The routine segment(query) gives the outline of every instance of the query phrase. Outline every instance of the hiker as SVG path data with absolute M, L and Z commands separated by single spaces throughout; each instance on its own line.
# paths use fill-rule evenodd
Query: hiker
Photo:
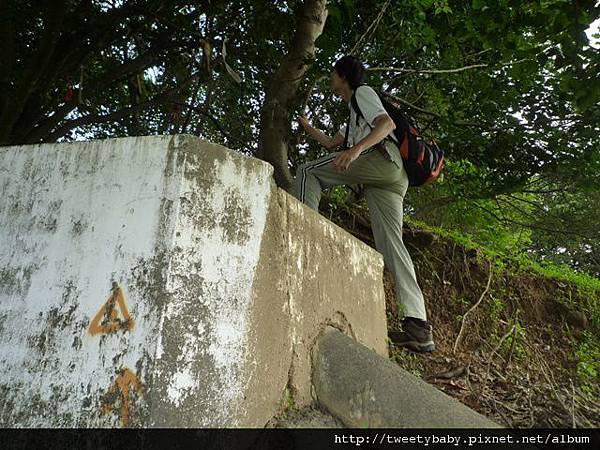
M 396 126 L 386 111 L 378 95 L 371 87 L 361 84 L 364 68 L 361 62 L 353 56 L 344 56 L 335 63 L 330 80 L 330 88 L 350 106 L 350 118 L 349 123 L 332 138 L 310 125 L 304 116 L 299 117 L 299 122 L 308 134 L 326 148 L 332 150 L 347 142 L 347 147 L 319 159 L 301 165 L 297 170 L 294 187 L 296 196 L 301 202 L 318 211 L 322 188 L 327 188 L 337 185 L 363 185 L 371 219 L 373 233 L 377 250 L 383 254 L 386 267 L 392 272 L 395 282 L 399 311 L 403 312 L 402 331 L 393 331 L 388 334 L 392 342 L 418 352 L 430 352 L 435 349 L 431 326 L 427 321 L 423 294 L 417 282 L 412 260 L 402 240 L 403 200 L 409 185 L 409 180 L 398 147 L 392 140 L 397 138 L 392 134 Z M 353 93 L 360 111 L 359 118 L 351 103 Z

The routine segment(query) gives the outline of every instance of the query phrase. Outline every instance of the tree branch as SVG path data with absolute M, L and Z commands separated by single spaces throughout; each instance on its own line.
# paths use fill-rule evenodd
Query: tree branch
M 348 54 L 354 55 L 357 49 L 363 42 L 370 33 L 372 35 L 377 28 L 385 12 L 391 1 L 392 0 L 387 0 L 385 4 L 384 4 L 373 22 L 369 26 L 363 34 L 358 40 Z
M 211 120 L 217 130 L 224 136 L 229 140 L 234 141 L 244 146 L 248 143 L 226 132 L 221 123 L 221 122 L 202 108 L 191 105 L 192 104 L 173 102 L 181 107 L 185 107 L 198 113 Z
M 421 108 L 406 100 L 400 97 L 398 97 L 384 91 L 378 91 L 383 95 L 388 98 L 398 103 L 400 103 L 422 113 L 438 119 L 442 117 L 440 114 L 432 111 Z M 488 125 L 474 122 L 464 121 L 458 121 L 451 123 L 454 125 L 464 127 L 473 127 L 487 130 L 492 131 L 498 131 L 499 128 L 492 127 Z
M 474 202 L 474 206 L 478 208 L 487 213 L 500 222 L 505 224 L 513 224 L 518 225 L 525 228 L 534 229 L 547 232 L 553 234 L 565 235 L 566 234 L 583 238 L 588 239 L 590 238 L 577 232 L 573 232 L 569 230 L 565 229 L 557 230 L 539 226 L 532 224 L 522 223 L 522 222 L 504 217 L 500 217 L 496 214 L 488 209 Z
M 438 118 L 442 116 L 441 115 L 432 111 L 426 110 L 417 106 L 410 102 L 402 98 L 395 96 L 384 91 L 380 91 L 380 93 L 392 100 L 396 102 L 400 103 L 422 113 L 428 115 Z
M 376 67 L 368 68 L 367 71 L 378 72 L 387 72 L 410 73 L 437 74 L 452 73 L 456 73 L 477 68 L 490 67 L 486 64 L 476 64 L 459 68 L 451 69 L 408 69 L 389 67 Z
M 48 137 L 47 142 L 54 142 L 61 137 L 74 128 L 86 125 L 104 123 L 118 120 L 130 114 L 144 109 L 145 108 L 162 102 L 182 89 L 187 88 L 196 75 L 190 77 L 179 86 L 164 91 L 150 99 L 132 106 L 121 109 L 108 114 L 91 114 L 68 121 L 51 133 Z
M 162 9 L 165 16 L 163 1 L 150 8 L 137 2 L 125 2 L 102 13 L 91 2 L 85 2 L 76 12 L 70 11 L 62 26 L 65 31 L 61 36 L 46 71 L 41 73 L 33 98 L 28 98 L 23 113 L 19 116 L 15 115 L 15 121 L 9 133 L 11 143 L 33 143 L 38 142 L 78 107 L 81 100 L 81 92 L 75 88 L 72 102 L 61 104 L 62 97 L 54 86 L 58 78 L 76 74 L 77 78 L 84 61 L 102 49 L 114 45 L 116 41 L 129 39 L 135 31 L 150 25 L 155 21 L 161 24 L 158 32 L 151 31 L 155 44 L 139 58 L 146 58 L 146 64 L 141 61 L 131 60 L 132 67 L 121 65 L 114 71 L 106 72 L 102 78 L 86 83 L 86 92 L 102 91 L 113 82 L 130 76 L 161 60 L 161 54 L 180 45 L 184 47 L 191 45 L 188 34 L 182 39 L 173 40 L 178 27 L 158 14 Z M 186 15 L 186 20 L 195 20 L 202 12 L 199 7 L 192 13 Z M 82 25 L 80 15 L 90 15 L 91 22 Z M 54 92 L 48 102 L 45 95 L 49 92 Z M 121 25 L 125 25 L 128 29 L 123 31 Z M 194 37 L 200 34 L 196 31 Z
M 168 46 L 166 42 L 161 42 L 158 46 L 150 49 L 138 57 L 124 63 L 115 69 L 106 73 L 96 80 L 88 83 L 86 87 L 86 91 L 91 92 L 101 91 L 107 88 L 112 84 L 134 73 L 138 73 L 148 67 L 160 60 L 160 53 L 166 50 L 177 46 L 178 42 L 172 42 Z M 65 103 L 57 108 L 52 116 L 48 117 L 29 133 L 23 137 L 23 141 L 30 144 L 39 142 L 59 123 L 71 112 L 79 106 L 79 89 L 74 89 L 74 94 L 71 102 Z
M 521 190 L 519 191 L 525 193 L 540 194 L 559 193 L 564 193 L 565 189 L 552 189 L 548 190 Z
M 534 202 L 519 198 L 515 196 L 510 194 L 506 194 L 506 196 L 533 206 L 539 211 L 546 217 L 557 222 L 557 225 L 564 227 L 570 226 L 572 229 L 576 223 L 571 220 L 570 224 L 565 223 L 565 221 L 562 217 L 552 214 L 547 211 L 540 205 Z M 499 200 L 503 202 L 513 208 L 525 215 L 531 216 L 532 218 L 536 218 L 528 212 L 517 206 L 505 198 L 499 197 Z M 591 239 L 591 237 L 574 231 L 572 231 L 572 234 L 586 239 Z M 582 231 L 592 231 L 594 230 L 585 229 Z
M 3 61 L 4 68 L 0 73 L 0 116 L 5 109 L 8 99 L 8 93 L 10 85 L 10 74 L 14 67 L 16 58 L 15 47 L 15 31 L 14 18 L 9 13 L 8 2 L 4 1 L 0 1 L 0 16 L 1 20 L 0 27 L 0 61 Z
M 447 197 L 442 197 L 431 200 L 424 206 L 414 211 L 414 215 L 417 216 L 425 212 L 439 208 L 445 206 L 447 206 L 460 200 L 454 196 L 445 196 Z
M 439 74 L 456 73 L 479 68 L 493 68 L 494 66 L 487 64 L 474 64 L 458 68 L 450 69 L 412 69 L 388 67 L 376 67 L 368 68 L 367 71 L 380 72 L 392 72 L 412 74 Z M 499 66 L 502 67 L 514 65 L 530 60 L 530 58 L 525 58 L 523 59 L 506 63 L 500 63 Z
M 106 32 L 100 36 L 89 36 L 90 45 L 84 46 L 76 46 L 70 40 L 63 51 L 59 48 L 56 53 L 63 55 L 61 59 L 53 63 L 38 85 L 37 92 L 39 98 L 39 93 L 51 91 L 51 87 L 56 81 L 59 76 L 64 77 L 81 68 L 88 57 L 95 52 L 108 45 L 113 45 L 120 37 L 117 28 L 111 27 L 110 31 Z M 32 110 L 38 110 L 36 114 L 27 114 L 27 108 L 33 99 L 28 100 L 23 114 L 16 123 L 12 132 L 12 141 L 17 143 L 28 142 L 29 135 L 37 128 L 49 122 L 48 111 L 61 114 L 60 105 L 62 98 L 56 94 L 52 101 L 43 107 L 39 106 Z M 75 104 L 71 102 L 66 104 L 65 112 L 58 116 L 52 115 L 50 129 L 54 126 L 79 104 L 81 94 L 78 89 L 74 89 L 77 94 L 74 98 Z M 88 85 L 85 91 L 91 91 Z
M 54 52 L 54 49 L 58 40 L 62 23 L 66 12 L 66 6 L 63 0 L 52 0 L 48 5 L 44 22 L 45 28 L 38 50 L 21 77 L 13 93 L 12 98 L 5 102 L 4 109 L 0 111 L 0 144 L 9 142 L 9 137 L 14 124 L 18 119 L 22 112 L 26 101 L 34 90 L 44 70 L 48 64 Z

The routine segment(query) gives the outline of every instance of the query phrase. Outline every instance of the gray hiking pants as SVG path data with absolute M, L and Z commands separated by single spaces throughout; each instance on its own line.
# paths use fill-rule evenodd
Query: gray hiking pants
M 394 276 L 399 311 L 403 311 L 404 315 L 426 320 L 426 313 L 423 295 L 417 281 L 412 261 L 402 239 L 403 211 L 403 200 L 409 184 L 408 177 L 404 168 L 389 160 L 385 152 L 397 151 L 393 143 L 384 140 L 384 145 L 393 147 L 384 149 L 375 147 L 367 150 L 351 163 L 345 171 L 336 172 L 332 163 L 338 152 L 326 156 L 302 165 L 297 171 L 294 188 L 296 197 L 317 212 L 322 190 L 337 185 L 349 185 L 360 184 L 364 185 L 367 204 L 369 209 L 376 248 L 383 254 L 385 264 Z

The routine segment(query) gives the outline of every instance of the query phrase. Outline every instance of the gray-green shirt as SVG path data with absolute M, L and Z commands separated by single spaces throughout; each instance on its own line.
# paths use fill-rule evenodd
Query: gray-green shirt
M 359 142 L 370 134 L 376 118 L 381 115 L 387 113 L 379 97 L 373 88 L 363 85 L 357 88 L 355 92 L 356 101 L 362 113 L 363 117 L 359 117 L 358 125 L 356 121 L 356 114 L 349 101 L 348 105 L 350 110 L 350 129 L 348 139 L 348 146 L 352 146 Z M 391 143 L 384 142 L 387 156 L 391 160 L 399 167 L 401 167 L 402 161 L 398 147 Z M 391 132 L 386 139 L 397 142 L 395 135 Z M 343 125 L 339 132 L 344 136 L 346 131 L 346 125 Z

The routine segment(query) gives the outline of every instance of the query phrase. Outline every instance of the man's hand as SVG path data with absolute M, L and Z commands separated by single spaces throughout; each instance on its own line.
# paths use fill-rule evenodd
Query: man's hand
M 328 149 L 331 149 L 338 146 L 342 144 L 344 140 L 344 136 L 343 136 L 338 133 L 332 138 L 316 128 L 310 125 L 306 117 L 302 115 L 298 116 L 298 121 L 303 128 L 309 136 L 316 140 L 323 146 Z
M 361 151 L 355 146 L 339 153 L 333 161 L 334 169 L 335 167 L 336 172 L 341 172 L 347 169 L 350 164 L 361 154 Z
M 310 126 L 310 125 L 306 117 L 302 115 L 298 117 L 298 121 L 303 128 L 307 131 L 309 130 Z

